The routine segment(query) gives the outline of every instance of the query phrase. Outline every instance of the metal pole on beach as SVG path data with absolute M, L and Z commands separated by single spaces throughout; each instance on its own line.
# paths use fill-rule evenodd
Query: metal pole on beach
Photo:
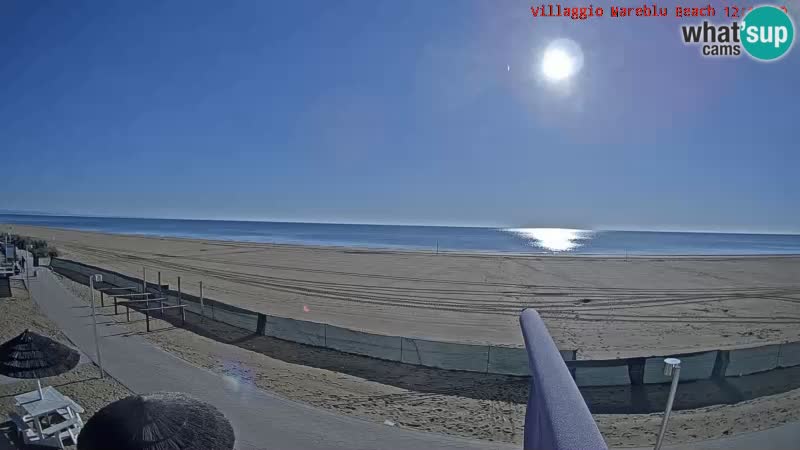
M 668 376 L 672 374 L 672 380 L 666 408 L 657 442 L 655 446 L 655 450 L 660 450 L 661 448 L 667 427 L 668 422 L 677 388 L 680 372 L 680 359 L 674 358 L 665 358 L 664 374 Z
M 146 268 L 147 267 L 143 266 L 143 270 L 142 289 L 142 293 L 145 294 L 147 293 L 147 283 L 146 272 Z M 146 308 L 149 308 L 149 301 L 146 301 Z M 145 300 L 148 300 L 148 296 L 145 296 Z
M 94 275 L 90 276 L 90 282 L 91 302 L 93 323 L 93 327 L 94 337 L 96 349 L 96 353 L 98 364 L 100 371 L 100 375 L 101 379 L 104 378 L 104 371 L 102 365 L 101 355 L 97 331 L 96 311 L 95 307 L 94 296 L 94 282 L 102 282 L 102 275 L 98 274 Z
M 159 293 L 158 297 L 163 299 L 163 291 L 162 286 L 161 271 L 158 271 L 158 289 Z M 164 315 L 163 308 L 164 302 L 165 301 L 161 300 L 159 302 L 161 319 L 162 318 L 163 320 Z
M 200 281 L 200 299 L 201 313 L 201 317 L 203 318 L 205 317 L 204 302 L 204 298 L 203 281 Z
M 178 276 L 178 305 L 182 305 L 181 294 L 181 278 L 182 277 Z M 185 325 L 185 312 L 184 308 L 179 308 L 181 313 L 182 325 Z

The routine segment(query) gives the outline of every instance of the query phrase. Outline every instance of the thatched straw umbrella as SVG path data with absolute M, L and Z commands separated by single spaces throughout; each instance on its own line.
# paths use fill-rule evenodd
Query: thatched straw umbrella
M 42 390 L 40 378 L 54 376 L 68 372 L 78 364 L 80 356 L 77 351 L 47 337 L 26 330 L 18 336 L 0 345 L 0 374 L 13 378 L 26 379 L 37 379 L 38 390 L 41 398 Z
M 97 412 L 85 425 L 78 438 L 78 450 L 230 450 L 234 447 L 235 438 L 232 426 L 220 411 L 213 406 L 183 393 L 162 392 L 145 395 L 136 395 L 121 399 L 106 406 Z

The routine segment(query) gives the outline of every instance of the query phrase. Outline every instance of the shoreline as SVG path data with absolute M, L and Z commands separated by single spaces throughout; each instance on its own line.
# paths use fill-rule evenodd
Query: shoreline
M 88 233 L 113 237 L 130 237 L 163 240 L 178 240 L 201 243 L 206 242 L 226 243 L 322 250 L 371 253 L 402 253 L 465 256 L 463 257 L 476 256 L 531 258 L 590 259 L 650 259 L 659 258 L 683 260 L 688 259 L 711 259 L 750 258 L 754 259 L 771 258 L 800 258 L 800 253 L 754 253 L 732 254 L 689 254 L 629 253 L 579 253 L 557 252 L 508 252 L 492 250 L 459 250 L 441 249 L 437 251 L 426 248 L 364 246 L 360 245 L 329 245 L 290 243 L 228 239 L 129 233 L 116 233 L 112 232 L 22 224 L 17 224 L 0 222 L 0 227 L 18 227 L 69 232 Z M 764 235 L 785 236 L 796 236 L 791 234 L 775 234 L 759 233 Z M 469 228 L 496 229 L 486 227 L 447 227 L 451 228 Z M 723 233 L 730 234 L 745 235 L 758 233 Z M 590 230 L 594 231 L 624 231 L 622 230 Z M 643 232 L 662 233 L 659 231 L 635 231 Z M 374 225 L 378 226 L 399 226 L 397 225 Z M 706 232 L 688 232 L 692 233 L 703 234 Z M 172 219 L 151 219 L 155 220 L 174 220 Z M 177 220 L 195 220 L 193 219 L 173 219 Z

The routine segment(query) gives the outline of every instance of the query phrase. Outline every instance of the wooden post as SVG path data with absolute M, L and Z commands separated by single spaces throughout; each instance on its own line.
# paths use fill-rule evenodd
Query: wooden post
M 730 361 L 730 351 L 726 350 L 719 350 L 717 353 L 714 366 L 712 370 L 712 379 L 719 379 L 724 378 Z
M 126 309 L 126 321 L 129 322 L 130 318 L 130 307 L 129 305 L 125 305 Z
M 116 315 L 118 314 L 118 310 L 117 297 L 113 297 L 114 299 L 114 314 Z
M 147 332 L 150 332 L 150 328 L 149 311 L 147 310 L 145 310 L 146 320 L 146 328 Z
M 186 317 L 185 312 L 185 307 L 181 307 L 180 310 L 181 310 L 182 320 L 182 326 L 186 327 L 185 326 L 185 321 Z
M 104 291 L 100 291 L 101 303 L 101 307 L 104 307 Z
M 265 330 L 267 317 L 263 314 L 259 313 L 257 315 L 257 326 L 256 333 L 260 335 L 265 335 Z
M 177 301 L 178 299 L 178 305 L 182 305 L 181 294 L 181 278 L 179 275 L 177 280 L 178 288 L 178 296 Z M 181 308 L 182 320 L 182 325 L 186 324 L 185 323 L 185 315 L 184 310 L 185 309 Z
M 143 294 L 147 294 L 147 283 L 146 272 L 146 268 L 147 267 L 143 266 Z M 147 295 L 145 296 L 146 304 L 146 308 L 149 308 L 149 296 Z
M 204 318 L 205 317 L 204 302 L 204 296 L 203 283 L 204 282 L 200 281 L 200 299 L 201 313 L 201 317 Z

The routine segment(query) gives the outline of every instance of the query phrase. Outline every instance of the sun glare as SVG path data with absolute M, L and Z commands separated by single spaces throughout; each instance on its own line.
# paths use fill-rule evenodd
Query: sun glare
M 565 80 L 573 76 L 579 72 L 583 64 L 583 56 L 580 47 L 573 41 L 566 39 L 559 39 L 550 43 L 545 50 L 542 58 L 541 69 L 542 73 L 546 79 L 555 82 Z
M 592 233 L 586 230 L 551 228 L 514 228 L 505 230 L 522 238 L 529 241 L 531 245 L 552 252 L 560 252 L 573 250 L 581 246 L 581 241 L 590 238 Z

